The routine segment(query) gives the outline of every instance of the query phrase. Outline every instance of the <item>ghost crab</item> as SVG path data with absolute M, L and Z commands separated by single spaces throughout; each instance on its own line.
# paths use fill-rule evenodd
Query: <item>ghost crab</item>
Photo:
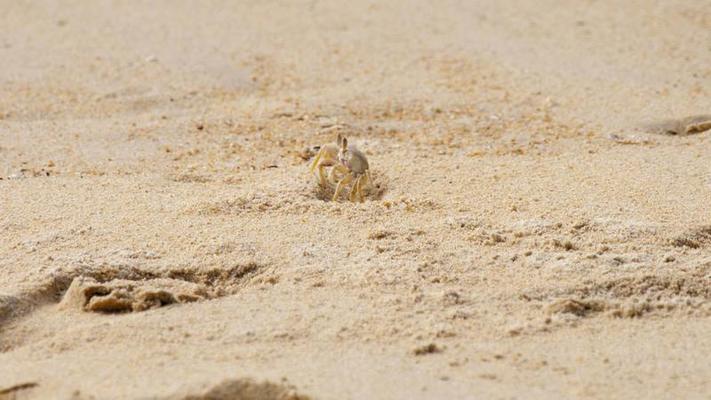
M 328 143 L 320 146 L 319 150 L 310 166 L 310 172 L 313 173 L 317 168 L 318 170 L 319 184 L 323 187 L 329 186 L 329 183 L 334 183 L 336 179 L 336 174 L 339 173 L 343 176 L 348 170 L 340 164 L 338 158 L 341 142 L 343 138 L 340 133 L 338 135 L 336 143 Z M 327 178 L 325 171 L 327 167 L 333 167 Z
M 322 145 L 319 150 L 310 167 L 311 174 L 318 168 L 319 184 L 322 186 L 329 186 L 338 181 L 333 194 L 332 201 L 336 201 L 342 189 L 353 181 L 353 185 L 349 194 L 349 200 L 353 202 L 357 200 L 363 202 L 365 196 L 363 190 L 371 181 L 367 157 L 356 146 L 348 144 L 347 138 L 339 134 L 337 138 L 336 144 L 330 143 Z M 332 167 L 327 177 L 324 170 L 328 167 Z

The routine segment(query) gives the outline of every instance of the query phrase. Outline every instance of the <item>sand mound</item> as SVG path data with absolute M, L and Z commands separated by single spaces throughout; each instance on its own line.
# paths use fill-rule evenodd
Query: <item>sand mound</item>
M 709 266 L 703 266 L 691 273 L 659 276 L 653 275 L 623 277 L 602 282 L 593 282 L 572 290 L 571 292 L 583 296 L 588 297 L 597 295 L 614 298 L 644 297 L 659 300 L 677 297 L 695 297 L 707 300 L 711 299 L 711 279 L 708 275 Z
M 640 317 L 651 312 L 666 312 L 679 311 L 696 312 L 706 316 L 710 313 L 709 300 L 711 300 L 711 279 L 708 275 L 708 267 L 704 266 L 692 273 L 676 276 L 656 276 L 650 275 L 638 277 L 626 277 L 600 282 L 594 282 L 569 290 L 566 297 L 552 301 L 546 308 L 547 314 L 571 314 L 579 317 L 583 317 L 606 311 L 612 317 Z
M 711 246 L 711 225 L 698 227 L 673 238 L 672 240 L 672 244 L 677 247 L 686 247 L 694 249 Z
M 231 380 L 227 380 L 210 388 L 201 394 L 192 394 L 184 396 L 179 395 L 171 397 L 165 400 L 308 400 L 309 397 L 297 394 L 292 387 L 285 385 L 277 384 L 267 381 L 258 383 L 250 379 L 235 379 Z
M 24 392 L 30 389 L 34 388 L 39 385 L 34 382 L 23 383 L 14 385 L 10 387 L 0 389 L 0 400 L 12 400 L 24 398 L 27 398 Z
M 136 312 L 178 303 L 186 303 L 218 297 L 235 292 L 240 285 L 241 279 L 251 275 L 261 268 L 260 264 L 249 263 L 225 269 L 178 269 L 156 274 L 138 275 L 126 278 L 108 278 L 99 272 L 92 274 L 97 277 L 83 275 L 74 278 L 62 298 L 59 308 L 101 312 Z
M 77 277 L 72 283 L 63 298 L 60 307 L 68 309 L 79 309 L 87 311 L 112 313 L 117 312 L 136 312 L 178 303 L 193 302 L 211 297 L 207 288 L 199 284 L 173 279 L 164 278 L 141 281 L 136 281 L 119 279 L 101 283 L 92 278 L 86 277 Z
M 646 126 L 646 130 L 650 133 L 672 135 L 690 135 L 704 132 L 711 129 L 711 115 L 696 115 L 678 119 L 666 120 Z

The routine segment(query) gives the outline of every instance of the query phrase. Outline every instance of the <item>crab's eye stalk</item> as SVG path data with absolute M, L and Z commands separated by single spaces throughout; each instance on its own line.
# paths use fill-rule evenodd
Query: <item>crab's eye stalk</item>
M 339 132 L 337 136 L 337 141 L 336 141 L 338 146 L 340 146 L 343 139 L 343 137 Z
M 341 148 L 344 153 L 347 149 L 347 139 L 344 137 L 343 136 L 341 143 Z

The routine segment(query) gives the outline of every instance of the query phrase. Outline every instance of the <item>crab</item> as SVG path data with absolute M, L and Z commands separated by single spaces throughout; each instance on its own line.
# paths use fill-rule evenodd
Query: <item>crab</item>
M 336 143 L 330 143 L 322 145 L 310 166 L 310 172 L 313 173 L 318 167 L 319 184 L 323 187 L 329 186 L 329 183 L 335 183 L 337 179 L 336 174 L 339 173 L 344 176 L 348 171 L 347 168 L 339 163 L 338 156 L 342 140 L 344 139 L 341 134 L 338 134 Z M 326 167 L 333 167 L 329 173 L 327 178 L 325 171 Z
M 363 189 L 370 181 L 369 165 L 365 155 L 353 145 L 348 145 L 347 138 L 339 136 L 339 140 L 340 148 L 337 154 L 339 164 L 335 166 L 331 172 L 337 171 L 345 173 L 344 177 L 338 182 L 333 196 L 332 201 L 336 201 L 342 188 L 355 179 L 355 181 L 349 195 L 349 200 L 353 202 L 357 198 L 360 203 L 364 201 Z
M 365 201 L 363 190 L 371 181 L 369 170 L 369 165 L 366 156 L 353 145 L 349 145 L 347 139 L 339 133 L 336 143 L 328 143 L 321 146 L 310 166 L 311 173 L 318 169 L 319 184 L 323 187 L 332 187 L 335 183 L 336 185 L 332 200 L 336 201 L 342 189 L 349 184 L 355 179 L 354 183 L 349 196 L 349 200 L 354 202 L 356 198 L 361 202 Z M 326 169 L 332 167 L 327 176 Z

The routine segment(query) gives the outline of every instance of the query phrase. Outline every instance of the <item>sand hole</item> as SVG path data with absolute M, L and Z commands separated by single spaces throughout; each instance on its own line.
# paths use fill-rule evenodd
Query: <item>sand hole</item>
M 377 200 L 381 200 L 386 192 L 388 187 L 388 180 L 385 175 L 377 171 L 371 171 L 371 183 L 365 192 L 365 201 Z M 312 187 L 312 196 L 322 201 L 331 202 L 335 191 L 335 186 L 328 186 L 324 187 L 316 183 Z M 343 201 L 348 199 L 348 195 L 353 185 L 348 185 L 342 192 L 339 200 Z

